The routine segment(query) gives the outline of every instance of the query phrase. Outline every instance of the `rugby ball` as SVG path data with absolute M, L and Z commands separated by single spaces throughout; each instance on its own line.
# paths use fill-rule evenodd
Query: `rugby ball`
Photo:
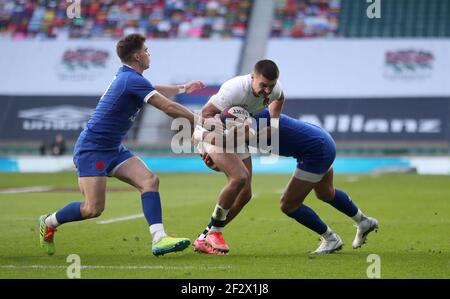
M 232 106 L 234 107 L 225 108 L 222 112 L 221 110 L 220 118 L 223 123 L 224 123 L 228 120 L 232 120 L 242 122 L 247 118 L 251 116 L 249 112 L 244 108 L 239 106 Z

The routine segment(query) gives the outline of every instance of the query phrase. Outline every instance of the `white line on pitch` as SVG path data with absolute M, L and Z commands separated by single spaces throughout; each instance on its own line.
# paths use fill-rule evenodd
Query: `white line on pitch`
M 0 193 L 3 194 L 10 194 L 21 193 L 40 192 L 47 192 L 52 190 L 53 188 L 54 187 L 40 186 L 35 186 L 31 187 L 28 187 L 14 188 L 0 189 Z
M 132 215 L 124 217 L 115 218 L 99 221 L 95 222 L 98 224 L 106 224 L 118 222 L 131 220 L 144 217 L 144 214 L 136 214 Z
M 215 270 L 220 269 L 231 269 L 231 266 L 211 266 L 207 265 L 189 266 L 171 266 L 157 265 L 129 266 L 123 266 L 101 265 L 80 265 L 80 269 L 99 269 L 122 270 L 144 270 L 151 269 L 172 270 L 195 269 L 211 269 Z M 0 265 L 0 269 L 67 269 L 68 266 L 58 265 Z
M 357 176 L 350 176 L 346 178 L 346 182 L 353 183 L 357 182 L 359 181 L 359 177 Z

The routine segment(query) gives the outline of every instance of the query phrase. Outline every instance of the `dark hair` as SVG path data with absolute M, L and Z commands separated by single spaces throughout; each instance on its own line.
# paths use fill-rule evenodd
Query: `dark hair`
M 256 63 L 254 69 L 255 72 L 260 74 L 264 76 L 267 79 L 271 81 L 279 78 L 279 70 L 277 66 L 273 61 L 269 60 L 265 59 L 267 60 L 261 60 Z
M 116 50 L 117 54 L 123 63 L 124 62 L 129 62 L 131 59 L 133 54 L 137 51 L 141 50 L 146 39 L 143 35 L 139 34 L 130 34 L 120 39 L 118 43 L 117 42 Z

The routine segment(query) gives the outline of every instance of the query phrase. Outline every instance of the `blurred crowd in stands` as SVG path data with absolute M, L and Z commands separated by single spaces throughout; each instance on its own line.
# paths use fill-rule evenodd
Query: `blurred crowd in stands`
M 324 37 L 333 37 L 338 35 L 338 25 L 341 2 L 340 0 L 275 0 L 275 13 L 274 20 L 272 24 L 272 28 L 271 37 L 286 38 L 301 38 Z
M 150 38 L 240 38 L 245 36 L 252 0 L 105 0 L 73 0 L 69 1 L 41 0 L 0 0 L 0 37 L 4 37 L 16 39 L 43 39 L 56 38 L 60 39 L 95 38 L 111 38 L 116 39 L 130 33 L 141 33 Z M 69 18 L 66 13 L 68 7 L 76 2 L 80 3 L 80 18 Z
M 17 40 L 28 39 L 61 39 L 96 38 L 117 39 L 127 34 L 138 32 L 150 38 L 217 38 L 221 39 L 236 38 L 241 38 L 245 36 L 251 11 L 252 0 L 96 0 L 72 0 L 68 1 L 42 0 L 0 0 L 0 36 Z M 277 38 L 293 38 L 326 37 L 337 35 L 340 6 L 340 0 L 275 0 L 274 18 L 270 37 Z M 67 8 L 76 2 L 80 3 L 80 17 L 69 18 L 67 14 Z

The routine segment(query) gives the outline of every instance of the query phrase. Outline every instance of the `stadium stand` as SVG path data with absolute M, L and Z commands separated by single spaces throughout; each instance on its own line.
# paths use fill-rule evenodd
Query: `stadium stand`
M 290 0 L 275 0 L 275 15 L 272 27 L 271 37 L 305 38 L 316 37 L 333 37 L 337 35 L 338 29 L 338 22 L 340 10 L 340 0 L 310 0 L 306 1 Z
M 351 38 L 386 38 L 407 37 L 411 38 L 420 37 L 450 37 L 450 1 L 446 0 L 408 0 L 382 1 L 381 10 L 381 19 L 369 19 L 366 15 L 367 3 L 364 1 L 341 0 L 341 14 L 339 18 L 339 35 Z
M 135 32 L 139 32 L 151 38 L 241 38 L 245 35 L 247 23 L 251 6 L 251 0 L 203 0 L 199 1 L 187 0 L 173 0 L 169 1 L 155 0 L 140 0 L 136 1 L 118 0 L 103 0 L 97 1 L 83 0 L 81 7 L 81 17 L 71 19 L 66 17 L 67 1 L 12 1 L 0 0 L 0 37 L 10 37 L 16 40 L 27 39 L 54 39 L 119 38 L 124 35 Z
M 276 0 L 275 16 L 272 25 L 271 38 L 303 38 L 332 37 L 365 38 L 385 37 L 389 38 L 402 37 L 450 37 L 450 0 L 394 0 L 381 1 L 381 19 L 369 19 L 366 12 L 369 4 L 365 1 L 343 0 Z

